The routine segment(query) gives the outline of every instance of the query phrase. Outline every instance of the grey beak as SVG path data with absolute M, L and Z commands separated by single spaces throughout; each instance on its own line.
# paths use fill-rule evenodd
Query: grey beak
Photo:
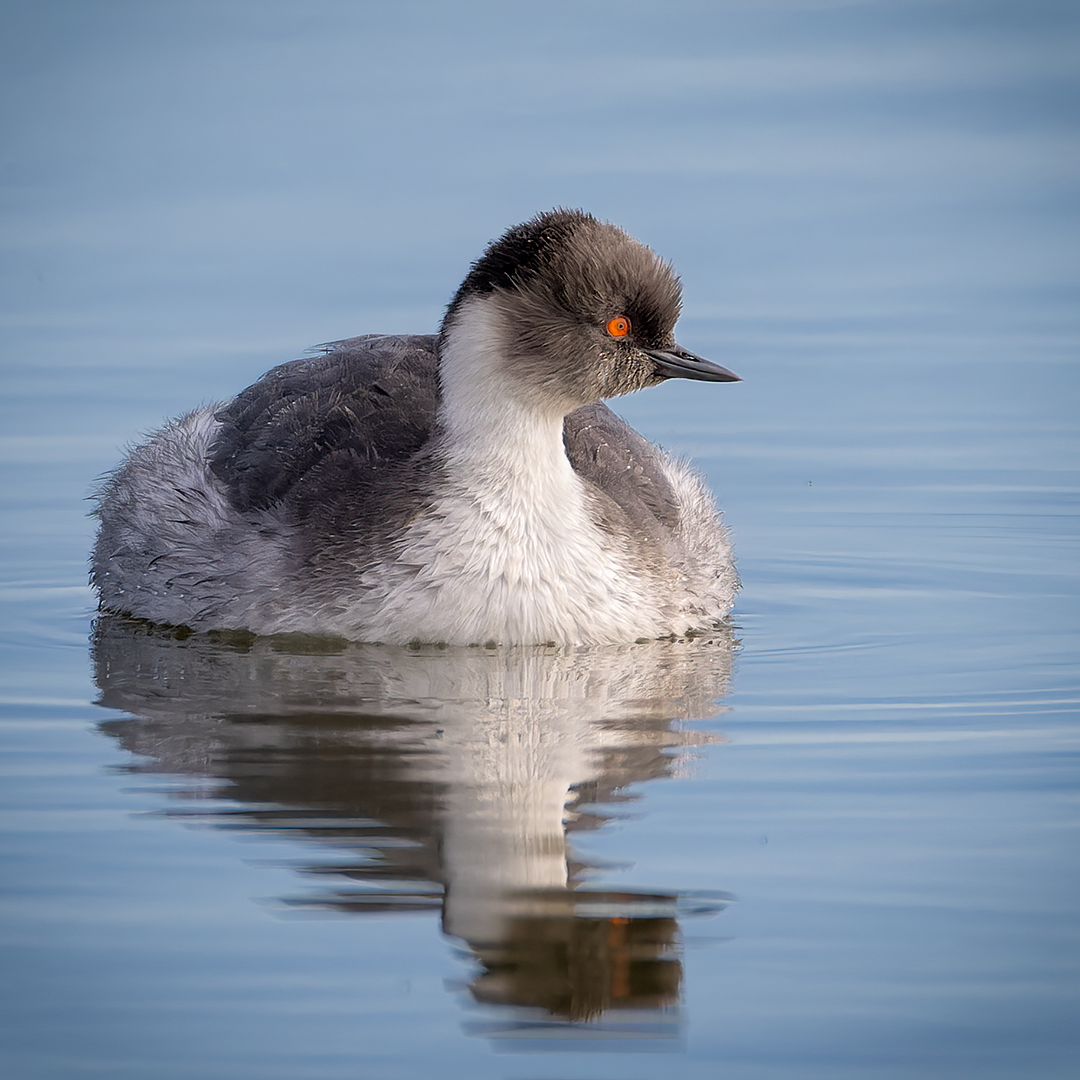
M 655 362 L 657 374 L 667 378 L 684 378 L 705 381 L 742 381 L 740 377 L 729 370 L 692 353 L 675 344 L 669 350 L 642 350 Z

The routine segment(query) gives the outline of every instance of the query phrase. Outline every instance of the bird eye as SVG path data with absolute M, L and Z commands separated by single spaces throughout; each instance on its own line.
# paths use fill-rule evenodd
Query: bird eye
M 619 316 L 610 320 L 607 324 L 606 328 L 608 333 L 613 337 L 624 337 L 629 334 L 631 327 L 630 320 L 623 316 Z

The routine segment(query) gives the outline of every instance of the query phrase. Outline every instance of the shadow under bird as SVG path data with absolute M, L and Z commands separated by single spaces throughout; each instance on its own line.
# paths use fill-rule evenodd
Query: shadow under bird
M 134 450 L 102 486 L 96 511 L 101 521 L 91 567 L 102 610 L 198 629 L 244 629 L 260 634 L 304 632 L 391 643 L 616 643 L 709 629 L 729 613 L 738 584 L 730 547 L 709 490 L 693 471 L 646 440 L 600 402 L 675 378 L 736 382 L 739 376 L 680 347 L 673 338 L 682 292 L 671 266 L 619 228 L 578 211 L 555 210 L 517 226 L 495 241 L 472 267 L 448 307 L 438 335 L 367 335 L 322 346 L 319 355 L 278 366 L 227 403 L 201 408 L 170 423 Z

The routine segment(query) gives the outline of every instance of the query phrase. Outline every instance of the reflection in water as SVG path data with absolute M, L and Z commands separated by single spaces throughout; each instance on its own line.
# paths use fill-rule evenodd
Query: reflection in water
M 491 1036 L 602 1034 L 608 1038 L 673 1033 L 681 980 L 677 916 L 689 910 L 719 911 L 726 898 L 590 891 L 582 886 L 591 867 L 575 859 L 567 834 L 601 826 L 634 783 L 677 774 L 688 747 L 711 740 L 682 722 L 713 715 L 729 683 L 733 640 L 727 629 L 706 638 L 601 648 L 398 648 L 326 639 L 177 634 L 109 616 L 95 626 L 94 658 L 102 705 L 135 715 L 101 725 L 129 751 L 148 758 L 130 770 L 188 775 L 210 781 L 183 795 L 187 800 L 229 800 L 210 809 L 177 812 L 222 827 L 278 832 L 322 846 L 321 855 L 296 868 L 326 886 L 292 905 L 350 912 L 441 908 L 443 930 L 467 943 L 480 968 L 468 989 L 476 1002 L 500 1008 L 475 1029 Z

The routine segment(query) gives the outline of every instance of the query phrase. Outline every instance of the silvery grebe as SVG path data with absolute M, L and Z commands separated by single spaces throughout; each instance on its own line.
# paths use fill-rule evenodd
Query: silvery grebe
M 280 365 L 229 402 L 190 412 L 150 437 L 105 481 L 98 497 L 99 532 L 91 566 L 102 609 L 198 630 L 244 629 L 260 634 L 304 632 L 391 643 L 614 643 L 707 629 L 729 613 L 738 584 L 730 544 L 702 479 L 639 435 L 599 401 L 678 378 L 737 382 L 738 376 L 679 347 L 673 336 L 682 291 L 671 266 L 617 227 L 578 211 L 555 209 L 512 229 L 488 247 L 457 290 L 436 336 L 362 336 L 322 346 L 318 356 Z

